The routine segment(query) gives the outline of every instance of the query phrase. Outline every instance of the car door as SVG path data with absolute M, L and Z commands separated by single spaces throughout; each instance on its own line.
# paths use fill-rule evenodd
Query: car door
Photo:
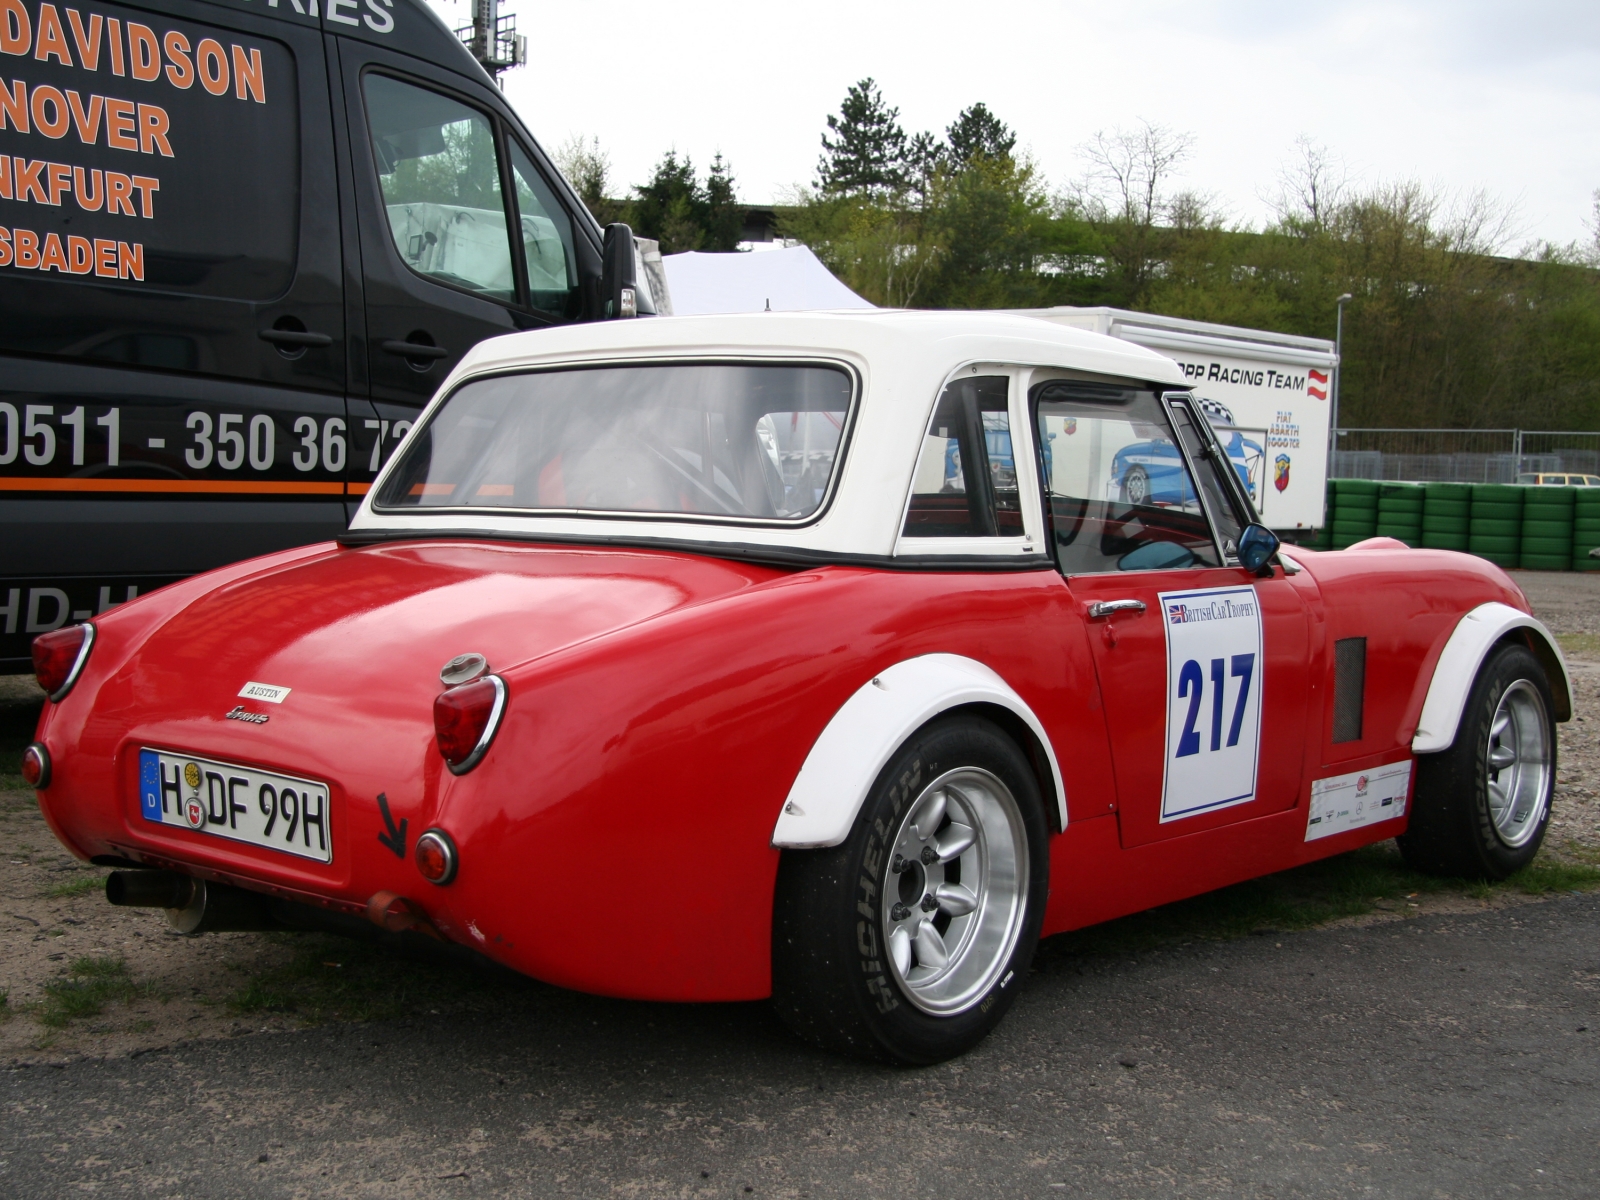
M 1229 824 L 1294 806 L 1300 787 L 1308 683 L 1306 607 L 1299 593 L 1278 569 L 1272 578 L 1259 578 L 1241 568 L 1232 554 L 1234 540 L 1250 514 L 1225 476 L 1227 460 L 1184 400 L 1170 401 L 1141 385 L 1064 379 L 1038 382 L 1030 390 L 1056 561 L 1087 628 L 1111 741 L 1122 843 L 1131 846 Z M 1158 461 L 1163 471 L 1137 470 L 1142 461 Z
M 573 222 L 531 151 L 489 98 L 455 73 L 363 43 L 341 39 L 340 48 L 365 296 L 369 401 L 359 414 L 352 492 L 362 492 L 453 365 L 477 342 L 495 335 L 577 319 L 582 313 Z

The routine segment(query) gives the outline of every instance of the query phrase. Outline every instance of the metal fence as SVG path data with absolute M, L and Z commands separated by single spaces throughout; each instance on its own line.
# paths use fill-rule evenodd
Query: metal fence
M 1446 481 L 1480 483 L 1513 483 L 1521 472 L 1600 474 L 1600 431 L 1558 431 L 1364 428 L 1338 430 L 1330 477 L 1421 482 Z

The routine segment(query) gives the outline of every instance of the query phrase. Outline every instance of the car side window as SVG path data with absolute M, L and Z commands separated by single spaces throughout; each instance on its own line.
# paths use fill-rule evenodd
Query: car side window
M 1022 536 L 1023 526 L 1008 410 L 1009 378 L 1002 376 L 975 376 L 951 382 L 942 393 L 923 441 L 913 479 L 912 495 L 901 536 L 909 537 L 969 537 Z
M 1220 566 L 1221 562 L 1212 532 L 1162 402 L 1154 392 L 1137 386 L 1070 380 L 1052 380 L 1035 385 L 1030 397 L 1035 415 L 1055 557 L 1062 574 Z
M 1255 518 L 1242 509 L 1222 470 L 1232 471 L 1242 488 L 1248 485 L 1240 476 L 1244 468 L 1229 458 L 1224 467 L 1220 450 L 1213 452 L 1214 440 L 1205 436 L 1199 425 L 1200 419 L 1187 401 L 1179 400 L 1170 404 L 1174 424 L 1191 463 L 1210 515 L 1227 554 L 1236 554 L 1239 537 L 1244 527 Z
M 398 253 L 411 269 L 435 280 L 507 303 L 515 298 L 515 283 L 493 126 L 486 115 L 444 95 L 378 74 L 368 74 L 363 83 L 371 136 L 389 225 Z
M 529 303 L 532 308 L 564 318 L 576 316 L 579 302 L 578 279 L 571 221 L 540 174 L 520 146 L 512 142 L 509 149 L 516 200 L 517 216 L 529 290 Z

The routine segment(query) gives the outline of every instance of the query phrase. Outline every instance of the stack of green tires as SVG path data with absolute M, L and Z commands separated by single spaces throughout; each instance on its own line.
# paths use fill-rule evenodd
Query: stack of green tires
M 1381 483 L 1378 490 L 1376 534 L 1397 539 L 1412 547 L 1420 546 L 1422 542 L 1425 492 L 1422 485 L 1413 483 Z
M 1342 479 L 1336 480 L 1332 515 L 1332 549 L 1342 549 L 1375 535 L 1378 515 L 1379 482 L 1367 480 Z
M 1471 486 L 1464 483 L 1438 482 L 1424 485 L 1421 545 L 1425 548 L 1469 551 L 1471 504 Z
M 1335 506 L 1336 480 L 1328 479 L 1325 483 L 1325 498 L 1323 519 L 1320 525 L 1312 531 L 1312 536 L 1305 544 L 1311 548 L 1322 550 L 1332 549 L 1332 523 Z
M 1600 488 L 1574 488 L 1574 527 L 1572 547 L 1572 565 L 1574 569 L 1584 571 L 1600 571 L 1600 558 L 1590 558 L 1590 551 L 1600 547 Z
M 1525 489 L 1521 531 L 1520 566 L 1526 569 L 1564 571 L 1571 570 L 1576 489 L 1563 486 L 1534 486 Z
M 1468 547 L 1469 551 L 1502 567 L 1517 567 L 1519 562 L 1524 487 L 1504 484 L 1470 484 L 1471 492 Z

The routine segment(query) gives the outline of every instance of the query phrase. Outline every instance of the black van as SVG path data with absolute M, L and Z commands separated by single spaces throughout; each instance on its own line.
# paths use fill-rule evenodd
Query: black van
M 0 659 L 0 671 L 27 669 L 32 635 L 74 622 L 171 580 L 256 554 L 334 537 L 449 368 L 476 342 L 495 334 L 627 313 L 634 262 L 625 226 L 602 232 L 460 41 L 418 0 L 0 0 Z

